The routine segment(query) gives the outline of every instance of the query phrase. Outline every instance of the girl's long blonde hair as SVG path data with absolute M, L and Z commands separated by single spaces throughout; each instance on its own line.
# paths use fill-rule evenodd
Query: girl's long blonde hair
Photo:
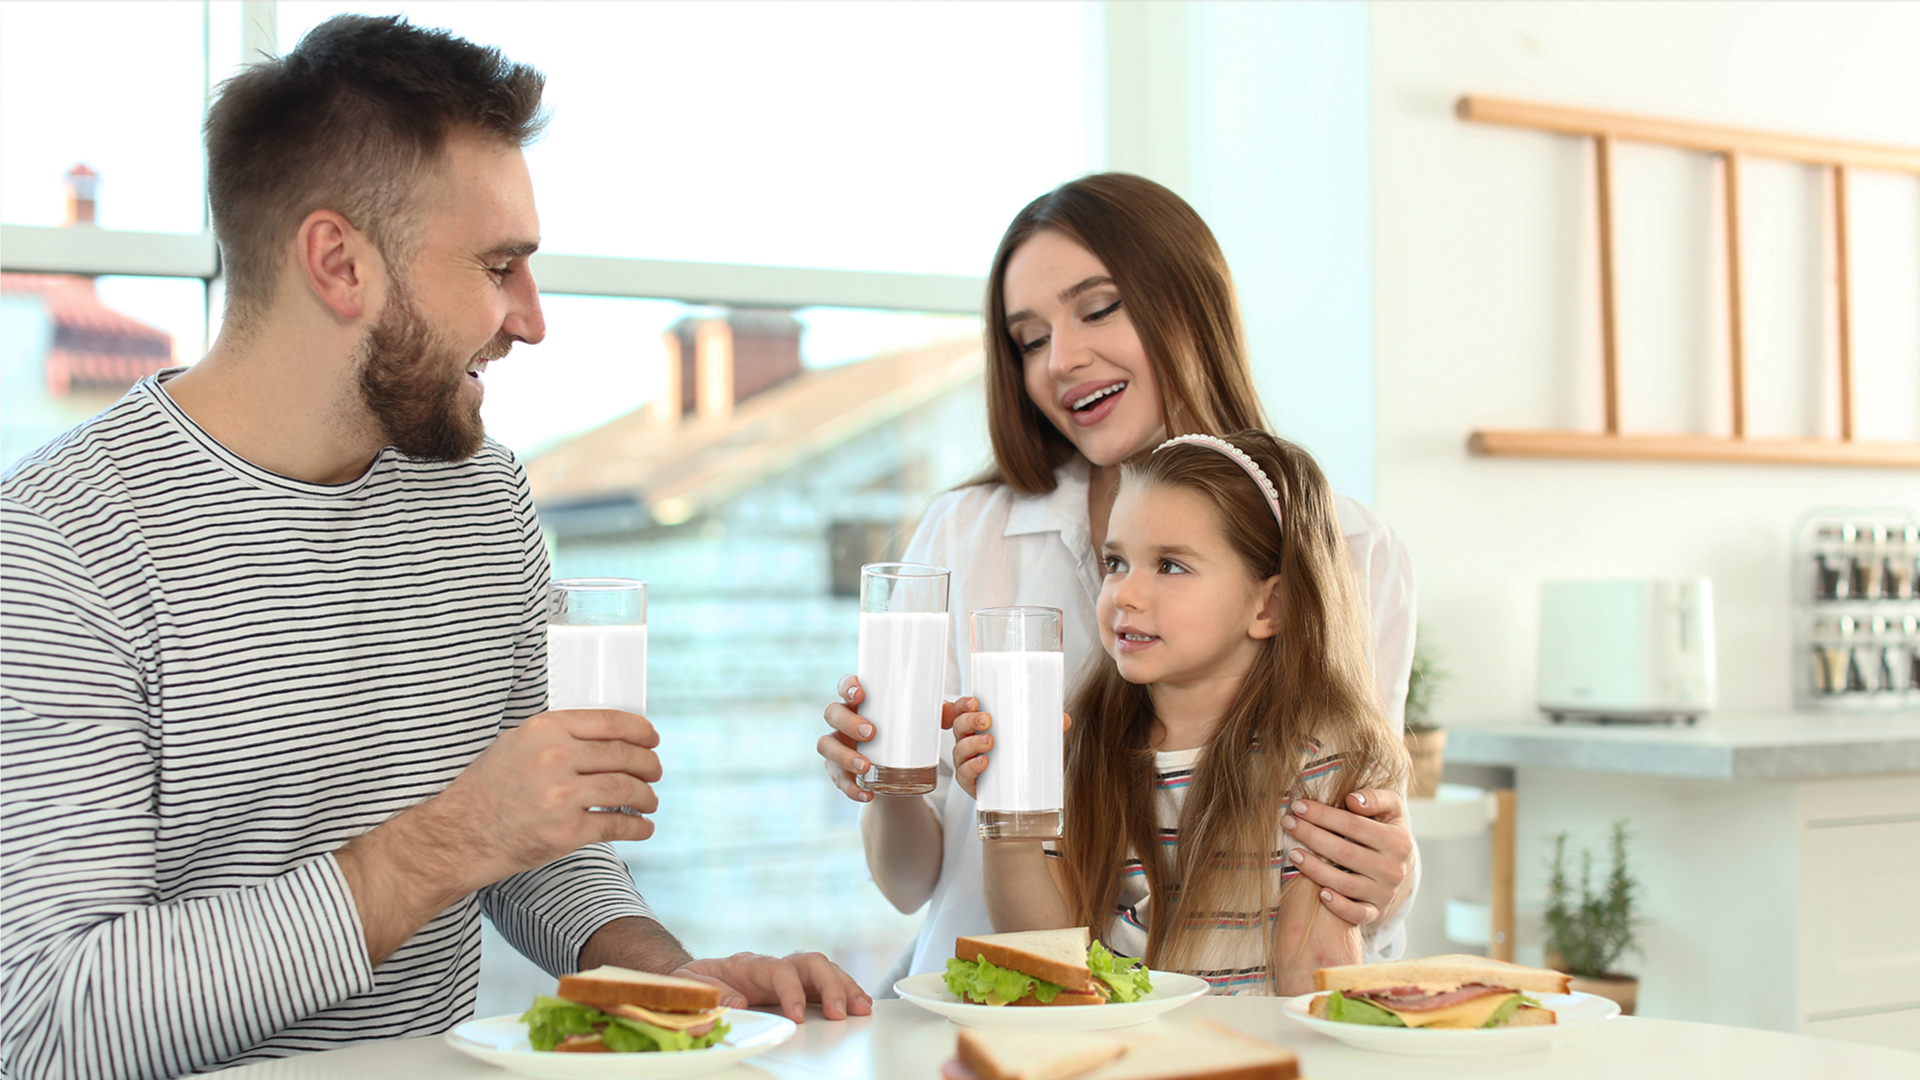
M 1280 523 L 1250 475 L 1217 449 L 1191 444 L 1173 444 L 1122 467 L 1122 486 L 1163 486 L 1199 491 L 1217 510 L 1218 526 L 1255 581 L 1280 576 L 1280 633 L 1264 642 L 1242 687 L 1196 765 L 1181 814 L 1177 855 L 1163 859 L 1155 814 L 1155 770 L 1150 738 L 1154 717 L 1147 687 L 1126 682 L 1112 663 L 1095 664 L 1073 694 L 1066 763 L 1066 822 L 1061 848 L 1077 920 L 1099 931 L 1113 919 L 1119 872 L 1131 849 L 1143 863 L 1152 911 L 1146 960 L 1157 969 L 1192 967 L 1204 938 L 1225 922 L 1263 933 L 1270 980 L 1279 969 L 1271 919 L 1278 902 L 1270 860 L 1279 842 L 1279 810 L 1294 791 L 1309 744 L 1331 747 L 1344 759 L 1325 798 L 1337 805 L 1359 787 L 1402 787 L 1409 767 L 1404 742 L 1387 721 L 1372 677 L 1368 623 L 1327 482 L 1309 453 L 1260 430 L 1243 430 L 1224 436 L 1265 470 L 1279 492 Z
M 995 467 L 972 482 L 1002 482 L 1025 494 L 1044 494 L 1056 488 L 1056 470 L 1078 452 L 1029 399 L 1025 386 L 1023 355 L 1006 327 L 1005 274 L 1013 251 L 1039 231 L 1057 230 L 1095 255 L 1112 277 L 1154 370 L 1169 435 L 1260 427 L 1265 423 L 1252 384 L 1232 279 L 1218 243 L 1201 217 L 1174 192 L 1146 178 L 1126 173 L 1102 173 L 1076 179 L 1034 200 L 1011 221 L 994 256 L 984 297 L 987 410 Z

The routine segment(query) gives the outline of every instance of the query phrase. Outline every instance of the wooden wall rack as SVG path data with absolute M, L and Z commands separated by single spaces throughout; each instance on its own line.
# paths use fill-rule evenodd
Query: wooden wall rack
M 1705 462 L 1785 463 L 1920 468 L 1920 441 L 1872 442 L 1855 440 L 1848 237 L 1847 175 L 1849 167 L 1920 174 L 1920 148 L 1868 144 L 1477 96 L 1463 96 L 1455 108 L 1461 119 L 1591 137 L 1596 149 L 1605 431 L 1599 432 L 1480 430 L 1470 434 L 1469 449 L 1475 454 L 1575 458 L 1615 458 Z M 1727 275 L 1729 295 L 1732 431 L 1727 435 L 1621 433 L 1619 421 L 1613 232 L 1612 151 L 1617 140 L 1658 144 L 1711 153 L 1723 159 Z M 1838 377 L 1841 433 L 1838 438 L 1754 438 L 1747 434 L 1740 254 L 1739 163 L 1743 154 L 1830 167 L 1833 174 L 1833 230 L 1837 265 Z

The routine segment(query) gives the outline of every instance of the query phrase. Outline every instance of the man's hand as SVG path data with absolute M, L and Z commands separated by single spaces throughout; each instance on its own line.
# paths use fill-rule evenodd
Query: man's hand
M 795 1022 L 804 1022 L 806 1003 L 818 1001 L 827 1020 L 844 1020 L 850 1015 L 870 1015 L 873 1001 L 853 979 L 819 952 L 798 952 L 782 958 L 744 952 L 722 959 L 700 959 L 691 961 L 672 974 L 712 983 L 722 990 L 722 1005 L 737 1007 L 778 1004 L 780 1011 Z
M 376 967 L 425 923 L 461 897 L 512 874 L 546 864 L 594 841 L 647 839 L 653 832 L 652 822 L 635 814 L 590 810 L 594 807 L 626 807 L 647 814 L 659 804 L 650 784 L 661 777 L 657 734 L 645 717 L 619 711 L 598 709 L 545 712 L 502 734 L 440 794 L 406 810 L 333 853 L 362 917 L 370 960 Z
M 1281 822 L 1290 839 L 1288 857 L 1303 875 L 1322 887 L 1320 898 L 1330 912 L 1359 927 L 1372 923 L 1397 909 L 1412 871 L 1414 846 L 1401 795 L 1391 790 L 1365 789 L 1347 796 L 1347 810 L 1296 798 Z

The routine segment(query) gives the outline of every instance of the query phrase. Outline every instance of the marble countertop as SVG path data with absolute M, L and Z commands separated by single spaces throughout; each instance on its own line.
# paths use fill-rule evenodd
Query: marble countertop
M 1875 774 L 1920 773 L 1920 713 L 1850 715 L 1811 713 L 1745 714 L 1710 714 L 1689 726 L 1533 722 L 1508 725 L 1449 725 L 1446 760 L 1463 763 L 1727 781 L 1793 780 Z

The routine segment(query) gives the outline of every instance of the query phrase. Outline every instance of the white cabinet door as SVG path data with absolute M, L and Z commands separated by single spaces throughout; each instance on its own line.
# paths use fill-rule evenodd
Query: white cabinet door
M 1802 826 L 1799 833 L 1798 904 L 1798 1007 L 1803 1031 L 1814 1032 L 1810 1025 L 1900 1010 L 1920 1010 L 1920 777 L 1879 777 L 1804 783 L 1800 792 Z M 1907 1011 L 1905 1019 L 1920 1017 L 1920 1011 Z

